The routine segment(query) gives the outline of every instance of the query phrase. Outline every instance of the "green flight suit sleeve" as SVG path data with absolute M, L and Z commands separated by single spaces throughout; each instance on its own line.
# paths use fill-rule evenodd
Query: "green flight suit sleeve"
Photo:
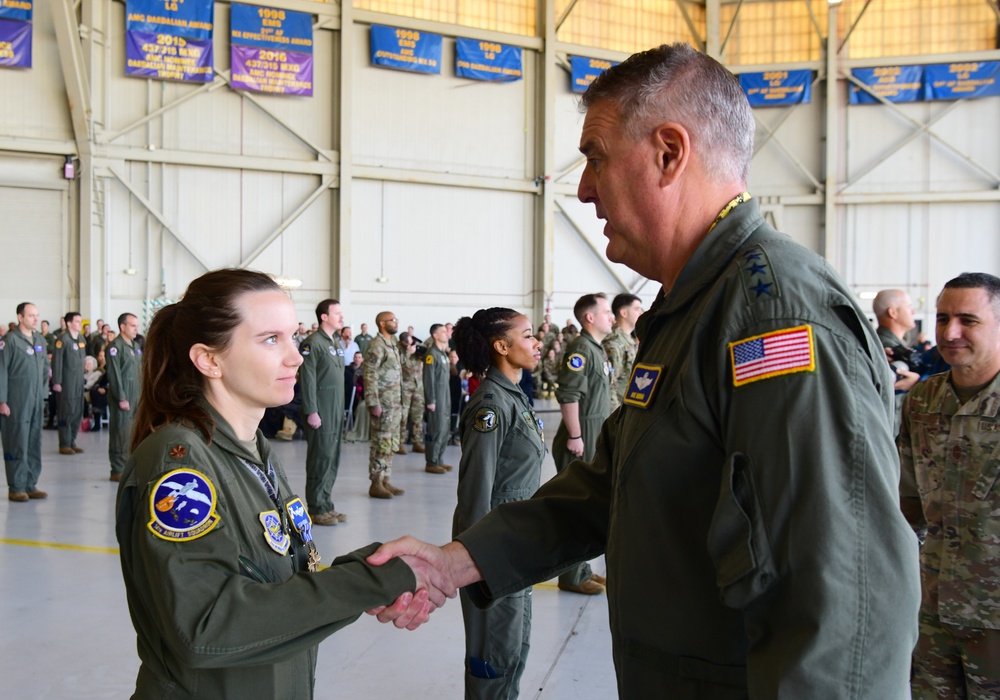
M 455 538 L 465 546 L 484 576 L 484 580 L 465 589 L 476 606 L 486 607 L 501 598 L 538 582 L 552 578 L 571 566 L 603 554 L 608 534 L 612 488 L 613 421 L 606 421 L 598 438 L 596 455 L 592 462 L 576 461 L 540 487 L 532 499 L 502 504 Z
M 474 407 L 468 406 L 465 412 L 474 411 L 463 421 L 462 442 L 462 452 L 458 475 L 457 500 L 454 523 L 455 529 L 460 532 L 482 519 L 491 510 L 492 496 L 500 450 L 507 432 L 510 428 L 508 415 L 494 405 L 484 403 Z
M 434 377 L 435 364 L 440 361 L 432 349 L 428 349 L 424 360 L 424 364 L 422 373 L 423 377 L 423 385 L 425 404 L 437 404 L 436 395 L 436 385 Z
M 917 485 L 913 456 L 909 412 L 912 389 L 904 399 L 902 409 L 902 416 L 899 434 L 897 438 L 897 445 L 900 463 L 900 507 L 907 520 L 914 529 L 919 531 L 927 526 Z
M 314 347 L 313 342 L 307 338 L 300 345 L 300 353 L 303 357 L 303 364 L 299 367 L 301 389 L 302 411 L 305 416 L 314 413 L 318 413 L 317 386 L 317 364 L 319 360 L 319 349 Z
M 708 547 L 723 604 L 742 613 L 750 642 L 746 660 L 749 698 L 799 698 L 842 697 L 845 679 L 871 684 L 871 677 L 898 678 L 891 673 L 867 673 L 867 682 L 857 675 L 867 648 L 882 649 L 916 644 L 916 620 L 873 620 L 870 611 L 891 609 L 893 597 L 918 601 L 917 577 L 900 575 L 916 562 L 916 541 L 898 514 L 898 465 L 890 434 L 891 380 L 880 347 L 858 344 L 866 319 L 852 316 L 845 326 L 836 315 L 820 311 L 814 319 L 779 318 L 730 329 L 730 342 L 808 323 L 814 336 L 814 371 L 773 376 L 737 386 L 726 342 L 715 340 L 717 357 L 700 368 L 707 396 L 716 395 L 725 458 L 718 500 L 708 533 Z M 898 688 L 855 689 L 869 697 L 893 697 Z M 900 543 L 912 544 L 912 551 L 901 551 Z M 698 397 L 686 399 L 696 406 Z
M 382 406 L 381 402 L 378 372 L 379 368 L 384 360 L 387 349 L 385 344 L 380 335 L 370 343 L 367 351 L 364 356 L 363 367 L 364 389 L 365 402 L 369 409 L 378 406 Z
M 67 341 L 65 337 L 57 338 L 53 355 L 52 378 L 52 383 L 62 385 L 63 383 L 62 379 L 64 360 L 64 355 Z
M 10 341 L 5 342 L 0 338 L 0 342 L 4 342 L 4 346 L 0 350 L 0 403 L 8 403 L 8 391 L 10 367 L 13 349 L 12 347 L 7 347 Z
M 123 352 L 117 340 L 111 344 L 108 350 L 106 362 L 109 392 L 109 402 L 119 403 L 122 399 L 127 399 L 127 394 L 123 386 L 122 365 L 127 359 L 123 356 Z
M 575 344 L 568 350 L 560 366 L 557 383 L 556 398 L 559 404 L 574 403 L 579 403 L 581 399 L 589 394 L 588 374 L 590 368 L 586 366 L 592 359 L 579 342 Z

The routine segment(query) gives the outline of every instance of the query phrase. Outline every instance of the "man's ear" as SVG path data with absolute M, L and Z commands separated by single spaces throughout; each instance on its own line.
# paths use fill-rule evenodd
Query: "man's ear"
M 221 368 L 217 361 L 217 354 L 207 346 L 199 343 L 192 346 L 189 352 L 189 358 L 200 373 L 207 377 L 217 377 L 221 376 Z
M 675 122 L 666 122 L 656 127 L 653 137 L 657 155 L 657 166 L 660 171 L 660 186 L 664 187 L 675 183 L 687 167 L 691 157 L 691 139 L 690 134 L 684 126 Z

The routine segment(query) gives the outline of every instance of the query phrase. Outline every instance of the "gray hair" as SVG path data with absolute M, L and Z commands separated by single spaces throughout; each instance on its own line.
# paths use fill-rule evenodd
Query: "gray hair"
M 597 102 L 608 100 L 617 105 L 626 134 L 634 140 L 645 138 L 651 129 L 666 121 L 675 121 L 687 128 L 709 176 L 717 182 L 746 181 L 753 152 L 755 122 L 747 99 L 736 77 L 714 59 L 684 43 L 675 43 L 634 54 L 622 63 L 607 70 L 593 81 L 580 102 L 583 112 Z

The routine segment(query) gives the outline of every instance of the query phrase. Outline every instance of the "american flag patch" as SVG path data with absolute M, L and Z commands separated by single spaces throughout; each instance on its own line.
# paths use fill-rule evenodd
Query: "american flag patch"
M 804 325 L 763 334 L 729 343 L 730 354 L 733 370 L 733 385 L 737 386 L 785 374 L 815 370 L 815 358 L 813 337 L 811 326 Z

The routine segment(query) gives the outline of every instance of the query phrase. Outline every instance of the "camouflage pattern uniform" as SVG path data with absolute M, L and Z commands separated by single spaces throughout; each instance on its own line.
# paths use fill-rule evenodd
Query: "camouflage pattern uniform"
M 602 345 L 608 357 L 612 367 L 610 401 L 611 411 L 613 411 L 621 405 L 630 377 L 637 350 L 637 341 L 616 325 L 613 329 L 611 334 L 602 340 Z
M 561 362 L 561 358 L 558 355 L 551 359 L 544 356 L 539 364 L 541 368 L 541 383 L 539 386 L 546 392 L 554 392 L 557 384 L 557 380 Z
M 69 332 L 65 332 L 57 339 L 53 359 L 53 370 L 52 383 L 61 385 L 58 401 L 59 448 L 75 448 L 78 434 L 84 411 L 84 389 L 83 362 L 86 351 L 85 337 L 81 334 L 74 339 Z
M 109 458 L 112 474 L 122 474 L 130 455 L 132 426 L 140 398 L 141 360 L 142 350 L 134 340 L 131 344 L 119 333 L 108 347 L 106 360 L 108 379 L 108 405 L 110 418 L 109 429 Z M 120 400 L 128 400 L 129 410 L 122 410 L 119 406 Z
M 370 343 L 364 357 L 363 368 L 365 399 L 369 411 L 375 407 L 381 407 L 382 412 L 380 416 L 371 415 L 370 462 L 370 477 L 390 477 L 393 455 L 399 448 L 399 427 L 402 410 L 402 369 L 398 343 L 394 338 L 387 340 L 379 333 Z
M 406 355 L 406 349 L 400 346 L 400 355 L 402 362 L 402 397 L 400 427 L 400 446 L 405 442 L 408 424 L 412 424 L 413 447 L 422 449 L 424 440 L 423 419 L 425 408 L 423 382 L 423 362 L 415 353 L 411 355 Z
M 1000 375 L 963 405 L 950 383 L 951 372 L 930 377 L 914 386 L 906 397 L 898 443 L 902 471 L 900 492 L 903 508 L 916 528 L 927 527 L 927 539 L 921 550 L 922 600 L 920 614 L 920 636 L 913 658 L 913 697 L 917 700 L 968 697 L 993 698 L 1000 696 L 1000 519 L 995 515 L 1000 507 L 1000 485 L 996 484 L 1000 463 Z

